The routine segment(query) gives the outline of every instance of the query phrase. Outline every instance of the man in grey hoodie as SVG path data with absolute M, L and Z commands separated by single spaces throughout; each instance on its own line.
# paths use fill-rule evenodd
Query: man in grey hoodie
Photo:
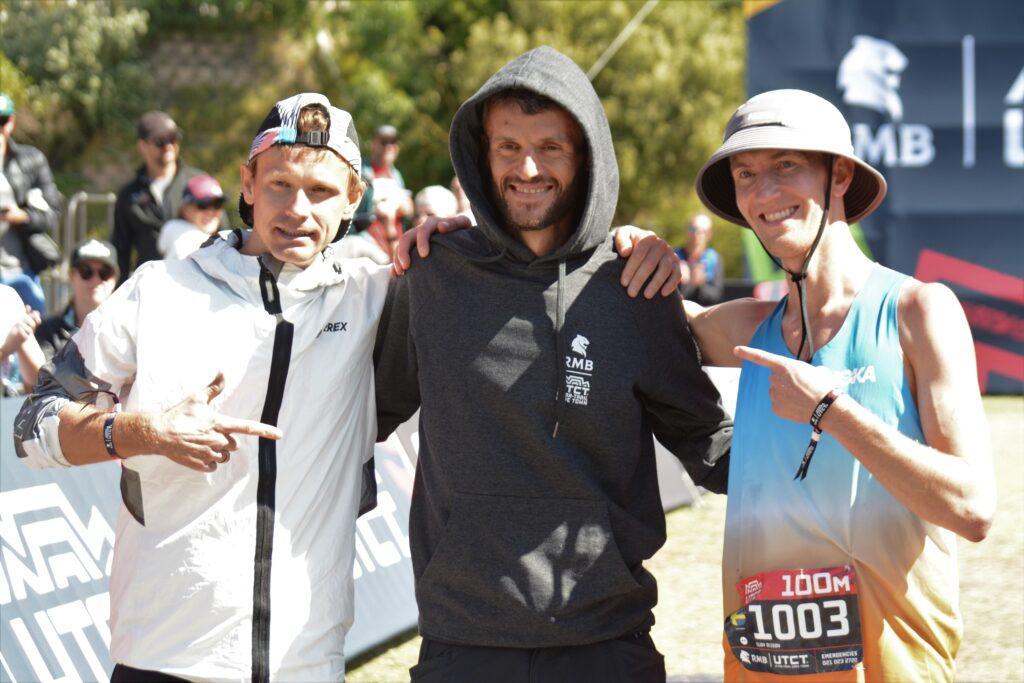
M 655 578 L 641 565 L 665 542 L 664 516 L 658 491 L 652 433 L 678 456 L 696 483 L 724 493 L 731 428 L 716 391 L 703 372 L 677 296 L 633 300 L 619 283 L 623 268 L 608 233 L 617 201 L 618 171 L 608 123 L 598 97 L 576 63 L 547 46 L 523 54 L 496 73 L 455 115 L 449 140 L 454 167 L 472 205 L 479 228 L 438 237 L 431 261 L 393 280 L 379 329 L 376 352 L 379 440 L 420 408 L 420 451 L 411 511 L 410 535 L 423 646 L 413 680 L 564 681 L 663 681 L 665 664 L 649 636 L 657 594 Z

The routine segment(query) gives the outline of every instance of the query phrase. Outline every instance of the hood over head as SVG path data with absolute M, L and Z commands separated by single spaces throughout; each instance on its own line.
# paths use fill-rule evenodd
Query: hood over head
M 455 171 L 471 204 L 479 230 L 491 244 L 514 260 L 525 262 L 557 261 L 594 248 L 606 239 L 615 212 L 619 186 L 619 174 L 609 126 L 602 104 L 585 73 L 571 59 L 550 47 L 543 46 L 525 53 L 504 66 L 461 106 L 454 117 L 450 133 L 450 151 Z M 538 258 L 522 243 L 504 228 L 502 217 L 493 202 L 489 186 L 492 182 L 485 150 L 481 145 L 484 130 L 483 104 L 492 95 L 511 88 L 528 90 L 549 98 L 564 108 L 581 127 L 588 149 L 584 163 L 589 164 L 582 200 L 584 204 L 575 231 L 564 245 L 549 255 Z

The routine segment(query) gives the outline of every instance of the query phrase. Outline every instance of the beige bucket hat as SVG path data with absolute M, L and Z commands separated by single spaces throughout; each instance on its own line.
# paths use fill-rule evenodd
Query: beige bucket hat
M 844 197 L 847 222 L 852 224 L 871 214 L 881 203 L 887 191 L 886 181 L 879 171 L 855 156 L 849 126 L 840 111 L 830 102 L 809 92 L 795 89 L 770 91 L 754 96 L 738 108 L 727 124 L 723 143 L 697 174 L 696 190 L 703 203 L 718 216 L 744 227 L 750 227 L 737 208 L 733 179 L 730 172 L 729 157 L 740 152 L 770 149 L 789 149 L 832 154 L 850 159 L 855 163 L 854 178 Z

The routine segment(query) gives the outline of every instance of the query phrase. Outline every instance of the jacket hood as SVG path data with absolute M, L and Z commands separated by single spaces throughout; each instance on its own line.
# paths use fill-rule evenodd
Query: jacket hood
M 544 46 L 527 52 L 505 65 L 459 108 L 453 119 L 449 141 L 454 169 L 471 204 L 479 230 L 491 245 L 515 260 L 525 262 L 557 261 L 594 248 L 606 239 L 615 211 L 619 186 L 619 174 L 609 126 L 603 107 L 587 76 L 571 59 L 550 47 Z M 481 146 L 483 127 L 483 103 L 492 95 L 508 89 L 525 89 L 547 97 L 562 106 L 580 125 L 589 148 L 589 179 L 583 195 L 585 204 L 574 232 L 564 245 L 551 254 L 538 258 L 522 243 L 504 229 L 500 214 L 492 202 L 488 186 L 492 178 L 486 164 L 486 151 Z

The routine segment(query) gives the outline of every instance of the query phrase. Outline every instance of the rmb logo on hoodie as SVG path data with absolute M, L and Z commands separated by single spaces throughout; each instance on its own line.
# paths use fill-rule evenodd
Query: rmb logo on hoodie
M 566 370 L 565 377 L 565 402 L 569 404 L 584 406 L 588 405 L 588 399 L 590 388 L 590 378 L 593 372 L 594 362 L 586 357 L 590 342 L 583 334 L 577 334 L 571 343 L 573 354 L 565 357 Z

